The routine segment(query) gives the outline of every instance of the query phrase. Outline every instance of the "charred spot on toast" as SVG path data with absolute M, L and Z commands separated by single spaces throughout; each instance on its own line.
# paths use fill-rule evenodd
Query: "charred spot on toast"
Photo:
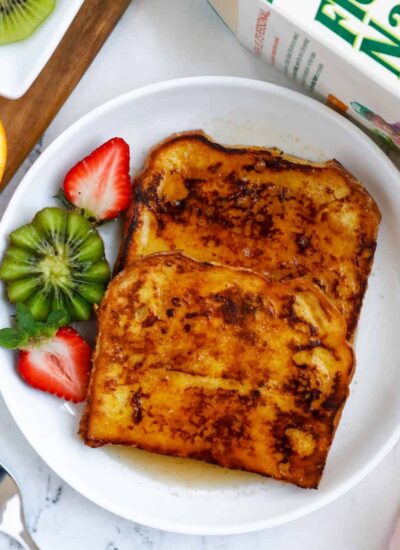
M 220 305 L 217 310 L 223 316 L 224 323 L 229 324 L 233 324 L 244 325 L 248 318 L 250 316 L 254 317 L 255 313 L 262 303 L 259 296 L 254 296 L 251 292 L 243 293 L 239 286 L 235 286 L 212 295 L 212 299 L 216 301 Z

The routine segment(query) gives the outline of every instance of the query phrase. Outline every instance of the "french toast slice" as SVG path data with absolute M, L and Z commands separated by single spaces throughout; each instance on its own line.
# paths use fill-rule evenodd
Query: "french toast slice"
M 354 364 L 353 350 L 346 340 L 346 324 L 343 316 L 320 289 L 304 278 L 274 283 L 251 270 L 198 262 L 179 253 L 170 252 L 151 255 L 133 263 L 113 279 L 97 312 L 98 332 L 88 400 L 79 431 L 86 444 L 94 447 L 111 443 L 134 446 L 157 453 L 198 459 L 230 468 L 246 470 L 290 482 L 305 488 L 317 488 L 348 391 Z
M 273 280 L 284 280 L 303 276 L 315 283 L 323 290 L 345 316 L 348 328 L 347 335 L 350 340 L 356 327 L 375 251 L 380 215 L 377 205 L 361 184 L 335 160 L 319 163 L 305 161 L 282 153 L 278 150 L 252 147 L 240 148 L 224 147 L 214 142 L 202 132 L 186 132 L 171 137 L 155 147 L 148 157 L 142 172 L 135 181 L 135 198 L 127 216 L 116 272 L 129 265 L 142 255 L 169 250 L 179 250 L 201 261 L 215 261 L 223 264 L 246 267 L 263 273 Z

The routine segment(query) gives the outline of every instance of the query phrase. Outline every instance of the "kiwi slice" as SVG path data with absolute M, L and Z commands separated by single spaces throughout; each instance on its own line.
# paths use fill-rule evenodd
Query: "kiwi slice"
M 9 300 L 15 303 L 20 302 L 26 304 L 35 319 L 39 321 L 45 320 L 52 311 L 61 309 L 69 313 L 72 321 L 86 320 L 90 317 L 93 303 L 99 303 L 103 296 L 110 274 L 109 266 L 104 255 L 104 245 L 100 236 L 87 219 L 77 213 L 49 207 L 38 212 L 31 223 L 20 227 L 10 234 L 10 245 L 0 266 L 0 278 L 6 282 Z
M 31 35 L 34 31 L 47 17 L 53 10 L 55 6 L 55 0 L 0 0 L 0 45 L 22 40 Z

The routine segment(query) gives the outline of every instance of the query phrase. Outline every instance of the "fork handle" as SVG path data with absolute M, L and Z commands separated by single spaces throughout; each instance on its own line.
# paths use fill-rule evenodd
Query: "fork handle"
M 23 529 L 24 530 L 21 530 L 18 536 L 14 537 L 23 549 L 24 550 L 40 550 L 39 548 L 33 540 L 31 536 L 27 530 Z

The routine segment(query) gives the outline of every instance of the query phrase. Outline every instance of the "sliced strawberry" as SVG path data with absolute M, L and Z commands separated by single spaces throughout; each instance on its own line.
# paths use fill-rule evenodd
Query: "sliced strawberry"
M 59 328 L 53 336 L 45 340 L 19 352 L 17 368 L 20 375 L 27 383 L 35 388 L 48 392 L 69 401 L 77 403 L 84 400 L 87 392 L 91 362 L 91 348 L 76 331 L 69 327 Z
M 93 217 L 98 221 L 114 218 L 129 206 L 132 196 L 132 187 L 129 175 L 129 166 L 130 156 L 129 145 L 121 138 L 115 137 L 102 145 L 85 158 L 76 164 L 66 175 L 63 186 L 65 195 L 69 202 L 86 212 L 89 217 Z

